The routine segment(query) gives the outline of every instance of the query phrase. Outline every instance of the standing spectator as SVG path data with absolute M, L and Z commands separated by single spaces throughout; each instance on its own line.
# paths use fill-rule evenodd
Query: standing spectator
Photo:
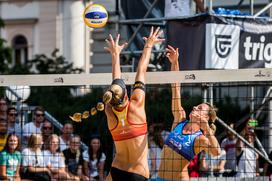
M 271 181 L 272 177 L 272 165 L 266 162 L 264 165 L 264 174 L 265 176 L 269 176 Z M 269 155 L 269 159 L 272 160 L 272 150 Z
M 68 168 L 68 172 L 70 176 L 71 177 L 76 180 L 80 180 L 81 175 L 82 177 L 83 161 L 83 152 L 80 148 L 81 140 L 79 136 L 75 135 L 71 137 L 69 143 L 69 148 L 65 149 L 63 152 L 65 159 L 65 164 L 66 164 Z
M 105 154 L 102 152 L 101 143 L 99 137 L 92 137 L 90 141 L 89 150 L 85 150 L 83 154 L 84 164 L 84 171 L 87 176 L 92 181 L 103 181 L 104 179 L 104 166 L 106 158 Z
M 22 151 L 23 159 L 22 163 L 23 167 L 23 171 L 22 178 L 24 179 L 28 179 L 36 181 L 50 181 L 51 179 L 51 173 L 50 169 L 45 166 L 45 161 L 41 149 L 43 143 L 41 134 L 32 134 L 29 138 L 28 145 L 29 146 Z
M 163 147 L 164 141 L 164 139 L 161 133 L 161 127 L 159 126 L 155 126 L 152 134 L 150 135 L 149 150 L 150 168 L 150 175 L 151 181 L 155 181 L 157 177 L 159 167 L 160 163 L 160 157 L 161 151 Z
M 259 156 L 253 149 L 246 146 L 245 145 L 240 139 L 238 142 L 237 140 L 237 172 L 236 176 L 239 177 L 248 177 L 253 178 L 259 175 L 258 166 L 258 158 Z M 247 131 L 246 133 L 245 131 L 245 138 L 252 146 L 254 143 L 255 137 L 255 133 L 251 131 Z
M 59 138 L 57 135 L 53 134 L 50 136 L 49 137 L 49 149 L 44 151 L 43 153 L 45 162 L 45 165 L 50 171 L 53 179 L 55 179 L 59 181 L 62 180 L 70 180 L 70 177 L 68 173 L 66 172 L 65 167 L 65 163 L 63 155 L 59 150 Z
M 20 142 L 18 136 L 14 134 L 10 134 L 7 139 L 7 142 L 5 146 L 3 151 L 0 154 L 0 179 L 3 180 L 10 180 L 19 181 L 20 179 L 19 171 L 20 169 L 21 159 L 22 159 L 20 151 Z
M 191 0 L 165 0 L 165 17 L 169 17 L 186 16 L 190 16 L 190 4 L 192 3 Z M 205 9 L 203 4 L 203 0 L 194 0 L 195 4 L 196 2 L 197 10 L 200 10 L 201 12 L 205 12 Z
M 70 140 L 72 136 L 74 131 L 73 124 L 70 122 L 66 122 L 63 126 L 62 130 L 60 131 L 62 131 L 62 135 L 60 137 L 60 150 L 62 151 L 68 148 L 69 146 L 69 140 Z
M 231 132 L 227 130 L 226 134 L 227 136 L 221 143 L 221 148 L 225 150 L 226 154 L 226 158 L 225 169 L 230 170 L 224 175 L 229 176 L 233 176 L 235 175 L 236 161 L 236 144 L 237 140 L 235 135 Z M 234 128 L 234 123 L 229 124 L 229 125 L 233 130 Z
M 24 141 L 27 141 L 29 137 L 33 134 L 41 134 L 41 130 L 42 124 L 44 120 L 44 109 L 41 107 L 36 107 L 34 111 L 34 118 L 32 122 L 25 124 L 24 129 L 23 127 L 23 131 Z
M 49 138 L 53 133 L 53 125 L 47 120 L 46 119 L 42 125 L 41 132 L 42 132 L 43 144 L 44 142 L 42 149 L 42 150 L 46 150 L 49 149 Z
M 8 136 L 7 133 L 7 120 L 3 118 L 0 117 L 0 152 L 3 150 L 6 143 L 7 137 Z
M 18 113 L 15 107 L 9 107 L 7 110 L 7 117 L 8 129 L 7 133 L 10 134 L 16 134 L 20 139 L 22 135 L 22 129 L 19 123 L 16 123 L 16 119 L 18 115 Z
M 6 113 L 7 115 L 7 103 L 6 99 L 2 98 L 0 98 L 0 118 L 6 119 L 7 117 Z

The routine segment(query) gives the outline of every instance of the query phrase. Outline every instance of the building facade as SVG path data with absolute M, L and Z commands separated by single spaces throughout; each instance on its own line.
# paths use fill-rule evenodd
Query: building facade
M 86 34 L 85 25 L 84 25 L 82 16 L 84 9 L 84 4 L 82 0 L 8 0 L 4 1 L 0 1 L 0 16 L 3 20 L 6 26 L 1 30 L 0 35 L 3 39 L 7 40 L 8 46 L 12 47 L 13 55 L 13 64 L 18 63 L 24 63 L 38 54 L 44 54 L 48 56 L 56 49 L 59 49 L 59 53 L 65 57 L 68 62 L 73 62 L 75 67 L 83 68 L 85 64 L 87 45 L 88 45 L 85 40 Z

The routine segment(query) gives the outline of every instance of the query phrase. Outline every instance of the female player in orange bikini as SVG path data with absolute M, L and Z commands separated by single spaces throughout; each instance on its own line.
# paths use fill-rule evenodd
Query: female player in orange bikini
M 106 104 L 105 109 L 109 129 L 112 135 L 115 144 L 116 152 L 109 175 L 106 180 L 121 181 L 121 180 L 130 181 L 147 181 L 149 177 L 149 173 L 147 157 L 148 152 L 147 139 L 147 126 L 145 108 L 145 84 L 147 67 L 149 63 L 152 47 L 156 44 L 165 40 L 158 38 L 162 33 L 158 27 L 154 32 L 153 27 L 152 27 L 148 38 L 144 38 L 145 44 L 142 55 L 139 62 L 136 74 L 135 83 L 133 87 L 133 91 L 130 100 L 128 97 L 125 82 L 121 79 L 120 58 L 120 53 L 126 44 L 119 45 L 119 34 L 114 42 L 113 38 L 110 34 L 109 40 L 106 40 L 108 45 L 105 49 L 111 53 L 112 57 L 112 83 L 108 90 L 105 93 L 103 97 L 103 102 Z

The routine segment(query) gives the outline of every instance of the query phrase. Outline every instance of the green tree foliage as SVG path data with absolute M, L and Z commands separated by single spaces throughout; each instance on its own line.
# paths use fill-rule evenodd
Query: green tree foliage
M 11 48 L 6 45 L 6 40 L 5 40 L 0 37 L 0 73 L 3 74 L 7 73 L 9 62 L 10 64 L 12 59 Z M 4 27 L 4 23 L 0 18 L 0 29 Z
M 73 67 L 73 63 L 71 63 L 67 62 L 63 56 L 58 56 L 59 49 L 56 49 L 52 52 L 51 57 L 47 57 L 47 56 L 43 54 L 39 55 L 36 55 L 34 59 L 33 59 L 28 62 L 29 66 L 35 71 L 32 73 L 45 74 L 61 74 L 78 73 L 82 72 L 82 69 L 74 69 Z
M 28 100 L 29 105 L 41 105 L 56 118 L 61 121 L 67 120 L 69 115 L 73 113 L 73 106 L 76 102 L 75 97 L 72 93 L 73 87 L 46 86 L 40 87 L 31 87 L 31 94 Z M 79 73 L 83 70 L 77 69 L 73 69 L 73 64 L 67 62 L 63 56 L 58 56 L 58 50 L 54 50 L 50 58 L 45 55 L 36 55 L 34 59 L 28 61 L 28 68 L 32 68 L 30 69 L 30 73 L 35 74 L 64 74 L 75 73 Z
M 0 37 L 0 74 L 7 74 L 9 67 L 8 66 L 10 62 L 11 64 L 12 57 L 11 48 L 9 48 L 6 44 L 6 40 L 5 40 Z M 0 30 L 4 27 L 4 23 L 2 19 L 0 19 Z M 1 86 L 0 88 L 0 96 L 3 96 L 4 92 L 4 90 Z

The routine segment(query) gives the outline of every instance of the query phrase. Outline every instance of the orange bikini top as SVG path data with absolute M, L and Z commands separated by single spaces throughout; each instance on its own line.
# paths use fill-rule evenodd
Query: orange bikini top
M 128 120 L 128 114 L 129 104 L 131 103 L 128 103 L 126 107 L 121 111 L 118 111 L 113 108 L 112 109 L 113 112 L 116 117 L 118 122 L 114 128 L 110 130 L 111 133 L 114 141 L 120 141 L 137 137 L 143 135 L 145 135 L 147 132 L 147 123 L 138 124 L 132 123 Z

